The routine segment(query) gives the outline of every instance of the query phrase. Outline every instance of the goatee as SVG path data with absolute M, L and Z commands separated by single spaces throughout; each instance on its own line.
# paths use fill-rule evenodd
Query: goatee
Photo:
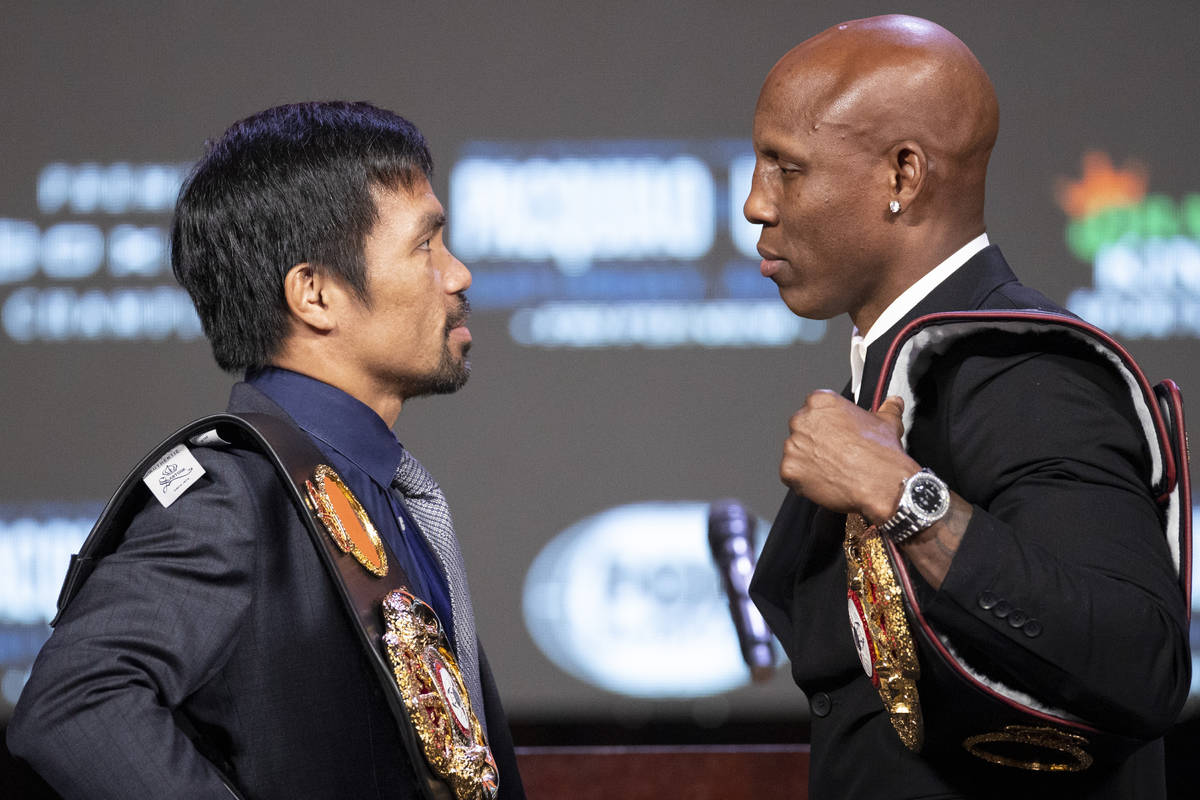
M 449 337 L 452 330 L 464 324 L 470 313 L 470 304 L 464 292 L 459 294 L 459 304 L 447 317 L 443 347 L 439 362 L 434 371 L 423 378 L 414 381 L 406 396 L 413 397 L 455 393 L 464 386 L 469 378 L 471 366 L 467 356 L 471 346 L 471 342 L 464 343 L 461 356 L 457 357 L 452 353 L 449 344 Z

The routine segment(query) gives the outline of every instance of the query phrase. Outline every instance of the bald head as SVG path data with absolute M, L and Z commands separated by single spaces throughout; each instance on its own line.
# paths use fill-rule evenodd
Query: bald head
M 914 17 L 887 16 L 842 23 L 793 48 L 771 69 L 760 94 L 754 117 L 755 172 L 743 212 L 749 221 L 762 226 L 759 242 L 762 274 L 778 284 L 782 299 L 799 315 L 821 320 L 846 312 L 863 332 L 898 295 L 954 252 L 984 231 L 984 192 L 987 163 L 997 132 L 997 102 L 988 76 L 965 45 L 942 27 Z
M 982 221 L 983 193 L 987 162 L 998 131 L 998 108 L 992 84 L 976 58 L 956 36 L 930 21 L 908 16 L 892 15 L 844 22 L 794 47 L 774 66 L 766 80 L 758 103 L 790 118 L 798 130 L 827 128 L 867 151 L 881 154 L 897 143 L 909 140 L 919 145 L 927 157 L 928 181 L 924 203 L 941 214 L 968 211 Z

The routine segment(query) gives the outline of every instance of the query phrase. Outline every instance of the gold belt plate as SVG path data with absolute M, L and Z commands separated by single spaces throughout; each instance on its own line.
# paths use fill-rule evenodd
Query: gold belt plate
M 851 514 L 846 519 L 844 549 L 847 564 L 848 606 L 852 634 L 865 671 L 878 691 L 892 724 L 904 745 L 914 752 L 920 751 L 924 742 L 924 726 L 917 686 L 920 670 L 916 646 L 905 615 L 903 592 L 892 569 L 881 535 L 874 526 L 868 526 L 861 515 Z
M 459 669 L 437 616 L 430 606 L 404 589 L 389 592 L 381 603 L 386 629 L 382 638 L 396 682 L 417 734 L 427 761 L 434 773 L 450 786 L 457 800 L 494 800 L 498 792 L 498 770 L 477 717 L 473 710 Z

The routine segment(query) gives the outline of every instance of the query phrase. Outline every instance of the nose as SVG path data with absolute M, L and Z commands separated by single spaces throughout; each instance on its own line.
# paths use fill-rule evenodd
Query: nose
M 465 264 L 458 259 L 447 249 L 445 254 L 448 258 L 448 263 L 443 272 L 445 289 L 448 294 L 456 294 L 464 291 L 469 288 L 472 282 L 472 274 Z
M 743 212 L 746 219 L 752 224 L 773 225 L 777 223 L 778 217 L 774 202 L 769 195 L 760 167 L 756 164 L 752 178 L 750 191 L 744 203 Z

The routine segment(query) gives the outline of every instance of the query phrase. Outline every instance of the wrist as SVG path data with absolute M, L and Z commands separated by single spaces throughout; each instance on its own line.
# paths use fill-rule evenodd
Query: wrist
M 893 516 L 899 508 L 902 500 L 906 481 L 922 469 L 921 465 L 902 453 L 903 459 L 887 465 L 886 469 L 881 471 L 867 490 L 868 494 L 860 508 L 864 517 L 872 523 L 880 526 Z

